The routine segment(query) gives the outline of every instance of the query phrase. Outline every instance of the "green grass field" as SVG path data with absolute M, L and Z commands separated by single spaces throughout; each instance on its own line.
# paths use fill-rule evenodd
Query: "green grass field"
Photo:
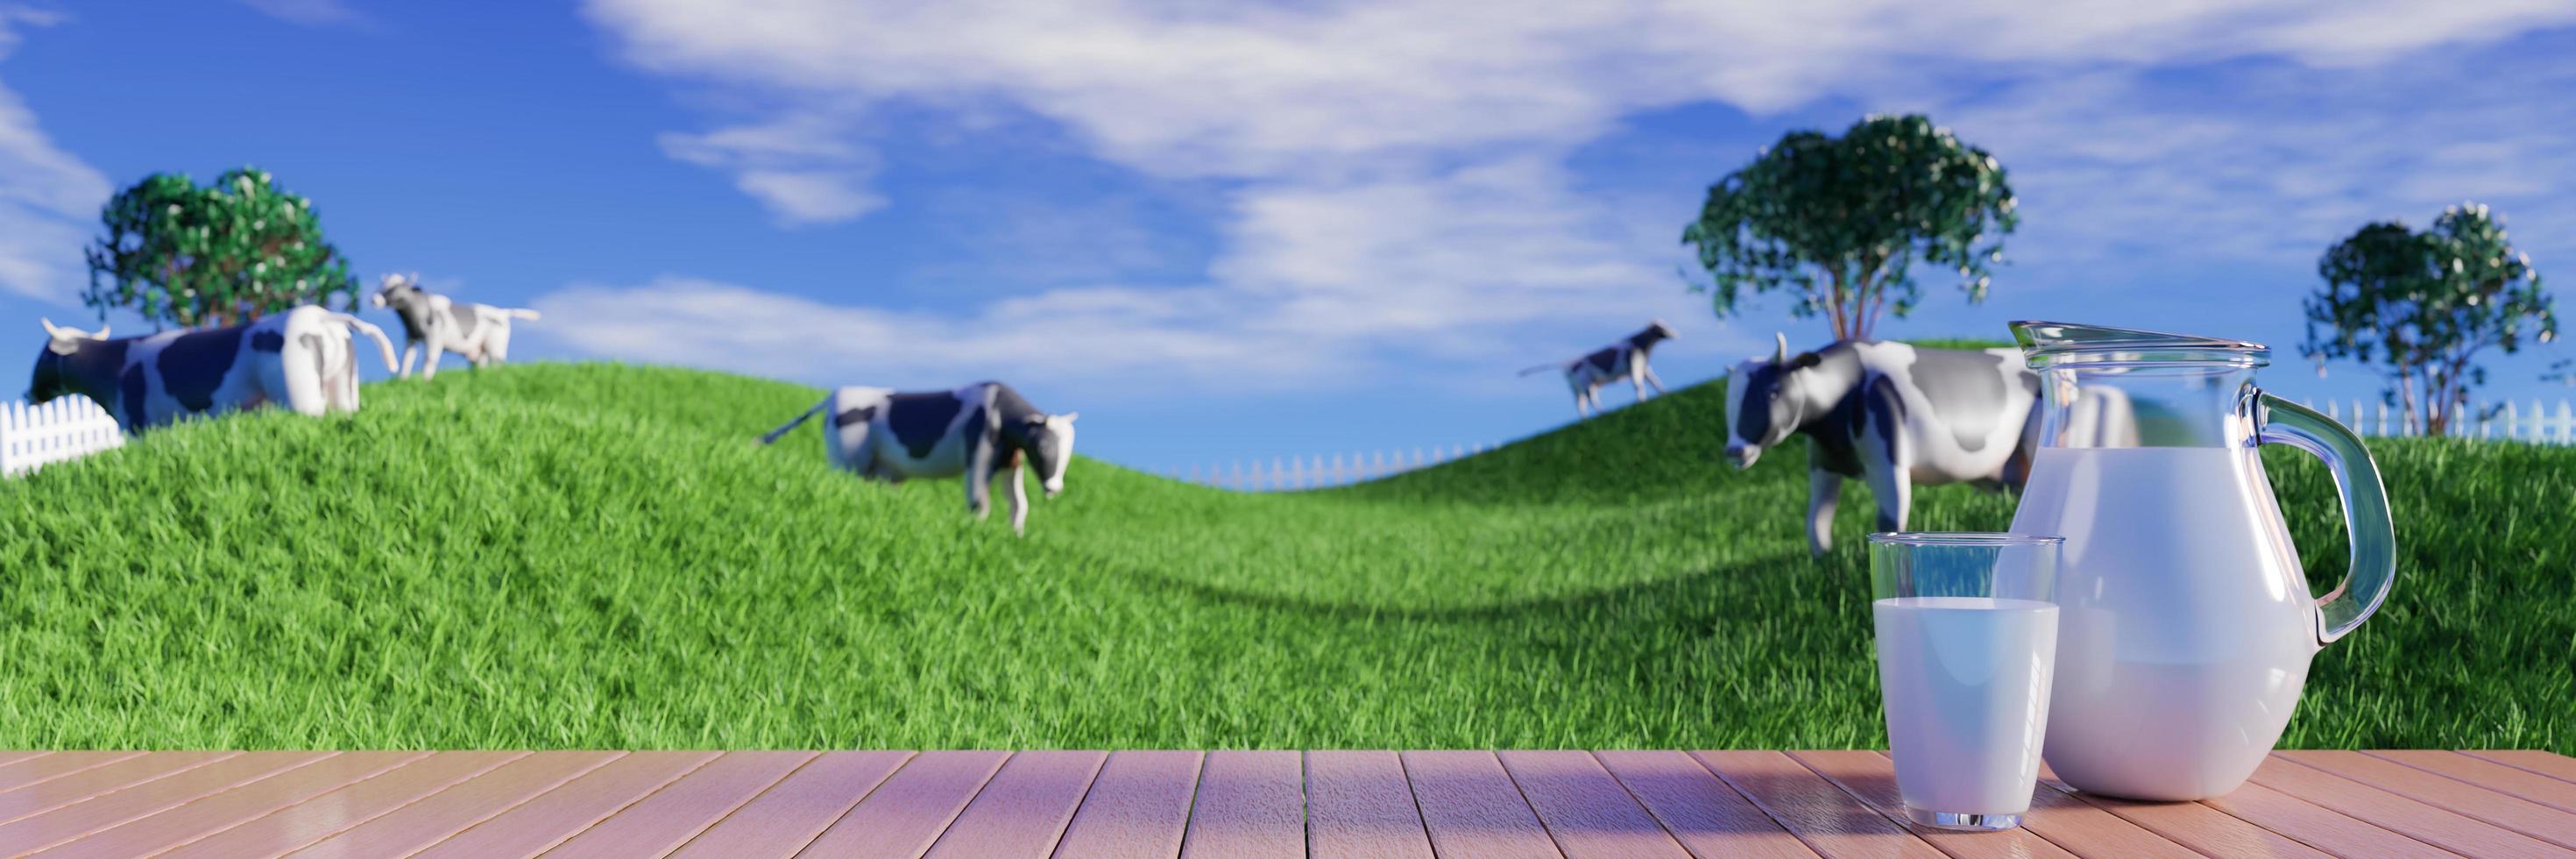
M 819 396 L 802 386 L 673 369 L 534 364 L 368 387 L 362 415 L 325 421 L 265 412 L 161 430 L 125 448 L 0 484 L 0 747 L 1838 747 L 1882 745 L 1859 552 L 1809 561 L 1797 528 L 1806 482 L 1794 450 L 1739 474 L 1716 460 L 1721 396 L 1707 385 L 1497 451 L 1370 486 L 1274 497 L 1223 493 L 1083 460 L 1021 541 L 1001 522 L 968 522 L 954 481 L 878 487 L 829 470 L 811 424 L 771 449 L 751 441 Z M 2321 653 L 2286 746 L 2576 747 L 2576 543 L 2566 511 L 2576 492 L 2576 450 L 2434 440 L 2379 445 L 2407 554 L 2392 601 L 2358 633 Z M 2311 564 L 2340 566 L 2342 538 L 2322 470 L 2288 452 L 2275 472 Z M 1919 493 L 1915 528 L 2000 529 L 2010 499 L 1949 486 Z M 1847 491 L 1837 540 L 1857 544 L 1872 504 L 1857 483 Z

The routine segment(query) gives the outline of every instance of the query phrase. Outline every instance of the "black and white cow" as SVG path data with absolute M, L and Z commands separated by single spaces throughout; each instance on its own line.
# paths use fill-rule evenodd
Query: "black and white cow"
M 1519 375 L 1525 376 L 1551 369 L 1561 370 L 1574 396 L 1579 416 L 1588 416 L 1599 409 L 1598 390 L 1604 385 L 1623 378 L 1631 382 L 1639 402 L 1646 398 L 1645 387 L 1651 384 L 1659 395 L 1667 392 L 1649 366 L 1649 353 L 1658 343 L 1676 336 L 1672 329 L 1660 320 L 1654 320 L 1647 328 L 1616 343 L 1570 361 L 1538 365 L 1520 371 Z
M 44 322 L 50 341 L 38 355 L 27 399 L 38 403 L 75 393 L 99 402 L 129 434 L 193 415 L 214 414 L 272 403 L 306 415 L 356 411 L 359 406 L 358 372 L 351 330 L 370 336 L 380 346 L 388 371 L 395 367 L 392 347 L 382 330 L 353 316 L 307 305 L 266 316 L 248 324 L 209 329 L 167 331 L 141 337 L 108 339 L 105 327 L 94 335 Z
M 455 301 L 419 288 L 416 278 L 387 274 L 371 300 L 375 307 L 392 309 L 401 320 L 407 337 L 398 374 L 407 379 L 411 374 L 416 350 L 425 348 L 427 361 L 422 368 L 422 379 L 433 379 L 443 353 L 453 352 L 466 358 L 472 367 L 478 368 L 506 361 L 513 320 L 539 320 L 537 311 Z
M 1063 491 L 1065 472 L 1073 451 L 1077 413 L 1050 415 L 1039 411 L 1009 385 L 987 381 L 950 391 L 909 393 L 874 387 L 842 387 L 801 415 L 761 437 L 767 445 L 818 413 L 831 415 L 831 425 L 823 432 L 828 457 L 835 465 L 865 477 L 897 484 L 907 479 L 964 476 L 967 508 L 980 519 L 989 514 L 989 487 L 996 476 L 1006 475 L 1013 531 L 1023 533 L 1028 504 L 1022 479 L 1023 464 L 1037 472 L 1047 498 Z
M 1808 436 L 1810 495 L 1807 528 L 1811 552 L 1821 556 L 1829 547 L 1832 517 L 1845 477 L 1866 480 L 1878 503 L 1877 530 L 1904 530 L 1913 486 L 1973 482 L 1991 489 L 2022 486 L 2038 441 L 2038 378 L 2015 349 L 1947 350 L 1885 342 L 1849 341 L 1792 357 L 1782 334 L 1774 355 L 1740 362 L 1729 375 L 1726 456 L 1739 468 L 1751 467 L 1765 449 L 1778 445 L 1794 433 Z

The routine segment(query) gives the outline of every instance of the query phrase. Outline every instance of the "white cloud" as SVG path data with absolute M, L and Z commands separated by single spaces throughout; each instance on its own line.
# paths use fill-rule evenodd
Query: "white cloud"
M 976 0 L 931 4 L 788 0 L 711 4 L 681 0 L 588 0 L 586 11 L 642 69 L 723 89 L 754 108 L 747 124 L 663 140 L 672 157 L 729 172 L 786 224 L 849 219 L 885 203 L 865 187 L 878 168 L 856 114 L 885 104 L 950 112 L 962 125 L 998 106 L 1054 121 L 1097 158 L 1155 178 L 1219 182 L 1229 195 L 1216 230 L 1223 243 L 1200 284 L 1174 290 L 1052 284 L 1027 307 L 1126 307 L 1104 323 L 1121 334 L 1061 352 L 1048 372 L 1116 374 L 1212 331 L 1229 340 L 1335 354 L 1374 375 L 1415 362 L 1495 362 L 1633 323 L 1640 308 L 1688 314 L 1699 306 L 1673 283 L 1675 212 L 1627 210 L 1578 188 L 1565 167 L 1576 150 L 1640 111 L 1712 100 L 1763 114 L 1837 98 L 1872 109 L 1927 109 L 2007 159 L 2035 220 L 2014 254 L 2073 263 L 2143 246 L 2219 255 L 2314 254 L 2312 233 L 2347 224 L 2379 197 L 2350 177 L 2416 170 L 2443 186 L 2513 191 L 2522 159 L 2568 142 L 2543 122 L 2492 116 L 2496 95 L 2430 108 L 2370 103 L 2360 86 L 2331 88 L 2338 75 L 2391 83 L 2439 53 L 2453 55 L 2576 18 L 2576 6 L 2527 0 L 2426 4 L 2402 0 L 1967 2 L 1514 3 L 1202 4 L 1117 0 L 1042 5 Z M 2161 103 L 2152 73 L 2178 65 L 2222 67 L 2235 62 L 2264 67 L 2222 114 Z M 2472 137 L 2436 156 L 2407 155 L 2438 131 L 2405 126 L 2410 114 L 2494 121 L 2521 136 Z M 987 318 L 894 324 L 881 336 L 949 344 Z M 2302 110 L 2299 95 L 2324 85 L 2343 95 L 2336 111 Z M 1227 372 L 1315 372 L 1318 365 L 1243 364 Z M 1253 361 L 1239 350 L 1202 350 L 1196 361 Z M 1015 340 L 965 340 L 1010 355 Z M 800 179 L 751 181 L 774 170 Z
M 342 0 L 242 0 L 245 4 L 262 13 L 297 24 L 310 25 L 343 24 L 363 20 L 358 12 Z
M 0 290 L 66 304 L 85 281 L 86 268 L 80 250 L 102 205 L 113 189 L 103 174 L 53 144 L 36 116 L 16 93 L 0 83 Z M 16 47 L 19 27 L 48 25 L 56 19 L 40 13 L 0 7 L 0 60 Z

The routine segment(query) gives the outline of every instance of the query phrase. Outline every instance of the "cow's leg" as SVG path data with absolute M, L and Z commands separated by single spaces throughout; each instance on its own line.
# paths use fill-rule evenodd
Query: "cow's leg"
M 1812 556 L 1821 557 L 1830 550 L 1832 525 L 1844 479 L 1841 475 L 1833 473 L 1810 463 L 1810 502 L 1807 517 L 1807 533 Z
M 420 347 L 420 341 L 415 339 L 407 339 L 402 355 L 398 377 L 408 379 L 412 374 L 417 351 Z
M 1634 389 L 1637 402 L 1643 402 L 1647 396 L 1644 381 L 1644 365 L 1642 361 L 1632 361 L 1630 365 L 1629 379 Z
M 1640 364 L 1646 382 L 1652 386 L 1658 396 L 1667 395 L 1668 391 L 1651 369 L 1651 367 Z
M 1029 506 L 1023 477 L 1026 469 L 1018 464 L 1005 469 L 1008 486 L 1008 498 L 1011 504 L 1010 521 L 1015 534 L 1025 535 L 1025 521 Z
M 510 336 L 509 324 L 505 321 L 495 325 L 487 336 L 483 351 L 486 365 L 496 365 L 506 362 L 506 358 Z
M 421 378 L 425 381 L 433 379 L 448 345 L 434 327 L 426 336 L 424 362 L 421 371 Z
M 990 483 L 996 475 L 994 441 L 988 437 L 977 437 L 969 453 L 967 467 L 964 479 L 968 510 L 980 521 L 988 517 Z
M 1879 427 L 1871 426 L 1872 435 L 1864 439 L 1863 472 L 1877 501 L 1878 512 L 1876 529 L 1885 533 L 1905 530 L 1910 511 L 1911 469 L 1909 452 L 1901 437 L 1902 427 L 1893 429 L 1890 436 L 1878 437 Z

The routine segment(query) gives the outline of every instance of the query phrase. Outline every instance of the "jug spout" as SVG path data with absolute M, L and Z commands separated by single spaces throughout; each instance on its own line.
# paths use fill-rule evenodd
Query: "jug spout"
M 2011 322 L 2011 327 L 2029 365 L 2037 370 L 2072 365 L 2127 366 L 2209 366 L 2251 369 L 2269 365 L 2269 347 L 2254 342 L 2192 335 L 2037 320 Z

